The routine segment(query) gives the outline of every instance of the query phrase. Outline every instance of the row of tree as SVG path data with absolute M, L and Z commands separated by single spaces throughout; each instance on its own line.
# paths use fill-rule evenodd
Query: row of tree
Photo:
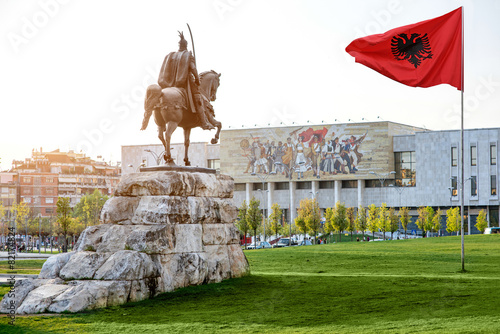
M 372 204 L 365 208 L 361 206 L 356 210 L 352 207 L 346 207 L 343 203 L 337 202 L 335 207 L 326 208 L 323 220 L 317 199 L 301 199 L 293 226 L 281 221 L 282 211 L 277 203 L 272 205 L 272 211 L 267 219 L 263 218 L 262 212 L 259 208 L 260 202 L 252 197 L 248 206 L 245 200 L 239 209 L 237 226 L 242 234 L 246 237 L 248 232 L 252 231 L 255 239 L 258 232 L 264 234 L 264 240 L 269 235 L 287 235 L 299 232 L 305 235 L 311 232 L 315 240 L 318 232 L 336 232 L 340 235 L 345 232 L 350 232 L 352 240 L 354 231 L 361 231 L 363 238 L 366 231 L 371 232 L 373 239 L 376 232 L 382 232 L 385 241 L 387 231 L 391 233 L 391 240 L 400 225 L 406 236 L 408 225 L 412 222 L 408 207 L 402 207 L 398 212 L 393 208 L 389 208 L 384 202 L 379 208 Z M 424 237 L 427 232 L 437 232 L 441 229 L 442 213 L 441 209 L 435 210 L 431 207 L 418 207 L 418 217 L 415 222 Z M 460 208 L 456 207 L 446 211 L 446 230 L 450 233 L 459 232 L 461 223 Z M 477 218 L 476 226 L 482 233 L 488 224 L 485 211 L 481 210 Z
M 63 236 L 64 244 L 64 250 L 67 250 L 67 242 L 68 236 L 77 238 L 86 227 L 98 224 L 101 210 L 108 197 L 107 195 L 103 195 L 99 190 L 95 190 L 94 193 L 83 196 L 73 209 L 70 205 L 70 199 L 66 197 L 59 197 L 57 203 L 56 216 L 52 217 L 46 217 L 39 219 L 30 209 L 28 205 L 24 201 L 13 205 L 11 211 L 15 218 L 15 222 L 18 234 L 32 235 L 37 237 L 40 233 L 43 239 L 51 237 Z M 8 228 L 10 224 L 4 221 L 6 210 L 0 201 L 0 219 L 2 222 L 0 229 L 0 234 L 5 235 L 9 233 Z

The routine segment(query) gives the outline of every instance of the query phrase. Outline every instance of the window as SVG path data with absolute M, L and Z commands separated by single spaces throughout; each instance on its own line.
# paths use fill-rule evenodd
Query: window
M 319 184 L 319 189 L 334 189 L 334 181 L 320 181 Z
M 289 182 L 276 182 L 274 187 L 275 190 L 289 190 Z
M 311 181 L 305 181 L 303 182 L 297 182 L 296 185 L 296 189 L 300 190 L 308 189 L 312 189 L 312 185 Z
M 54 200 L 51 196 L 50 198 L 46 198 L 45 201 L 46 204 L 53 204 L 54 202 Z
M 24 188 L 23 190 L 23 194 L 31 194 L 31 189 L 27 188 Z
M 23 182 L 26 183 L 31 183 L 31 177 L 23 177 Z
M 246 184 L 244 183 L 235 183 L 234 186 L 234 191 L 246 191 Z
M 452 196 L 458 196 L 457 183 L 457 176 L 453 176 L 451 179 L 451 186 Z
M 477 189 L 476 176 L 472 176 L 470 182 L 471 180 L 471 196 L 473 197 L 477 196 Z
M 54 189 L 52 188 L 46 188 L 46 194 L 54 194 Z
M 45 208 L 45 213 L 48 214 L 52 214 L 53 212 L 53 208 Z
M 451 163 L 452 167 L 454 167 L 458 166 L 458 151 L 457 147 L 452 147 L 451 150 Z
M 9 192 L 9 188 L 7 187 L 2 187 L 1 190 L 2 193 L 8 194 Z
M 55 179 L 46 177 L 45 179 L 46 183 L 52 183 L 55 181 L 53 180 Z
M 496 144 L 490 144 L 490 164 L 492 165 L 496 165 L 497 153 Z
M 256 190 L 262 190 L 262 188 L 264 188 L 263 190 L 267 190 L 268 185 L 266 181 L 263 185 L 263 183 L 253 183 L 253 188 L 254 192 Z
M 214 169 L 216 170 L 220 170 L 220 159 L 209 159 L 208 158 L 207 163 L 208 168 Z
M 492 175 L 490 176 L 491 192 L 491 196 L 496 196 L 497 194 L 497 184 L 496 175 Z
M 476 146 L 472 146 L 470 147 L 471 161 L 471 166 L 476 166 L 477 164 L 477 148 Z
M 342 188 L 357 188 L 357 180 L 343 180 L 342 183 Z
M 32 201 L 33 200 L 29 197 L 24 197 L 24 202 L 27 203 L 31 203 Z
M 395 172 L 396 170 L 395 181 L 397 186 L 408 186 L 412 187 L 416 185 L 416 159 L 415 152 L 410 151 L 408 152 L 395 152 Z M 391 183 L 387 179 L 384 185 L 387 186 Z
M 381 187 L 381 182 L 377 179 L 375 180 L 365 180 L 365 188 L 374 188 Z

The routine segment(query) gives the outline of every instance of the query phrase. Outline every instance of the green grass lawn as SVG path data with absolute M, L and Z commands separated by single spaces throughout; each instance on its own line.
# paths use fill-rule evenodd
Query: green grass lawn
M 44 262 L 46 261 L 46 259 L 40 260 L 23 260 L 19 259 L 15 259 L 14 270 L 10 269 L 10 266 L 7 261 L 0 261 L 0 274 L 6 274 L 15 271 L 19 274 L 39 274 Z
M 192 287 L 161 295 L 154 299 L 75 315 L 17 317 L 15 327 L 8 327 L 6 317 L 0 325 L 0 333 L 231 333 L 500 333 L 500 238 L 496 235 L 466 236 L 466 273 L 460 273 L 460 237 L 453 237 L 371 242 L 353 242 L 290 248 L 255 250 L 246 252 L 252 271 L 250 276 L 216 284 Z

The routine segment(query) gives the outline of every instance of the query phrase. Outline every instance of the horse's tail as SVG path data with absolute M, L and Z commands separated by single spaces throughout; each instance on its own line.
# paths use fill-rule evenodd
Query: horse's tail
M 145 112 L 141 130 L 145 130 L 147 127 L 151 116 L 155 107 L 158 106 L 162 92 L 162 88 L 157 84 L 153 84 L 148 86 L 145 99 L 144 106 Z

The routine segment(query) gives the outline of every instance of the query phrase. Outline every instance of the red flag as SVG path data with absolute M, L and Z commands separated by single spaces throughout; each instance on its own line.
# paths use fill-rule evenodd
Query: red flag
M 393 29 L 383 34 L 372 35 L 354 40 L 347 46 L 346 51 L 355 58 L 356 62 L 360 63 L 394 80 L 412 87 L 429 87 L 445 83 L 455 87 L 460 90 L 462 89 L 462 7 L 436 18 L 405 26 Z

